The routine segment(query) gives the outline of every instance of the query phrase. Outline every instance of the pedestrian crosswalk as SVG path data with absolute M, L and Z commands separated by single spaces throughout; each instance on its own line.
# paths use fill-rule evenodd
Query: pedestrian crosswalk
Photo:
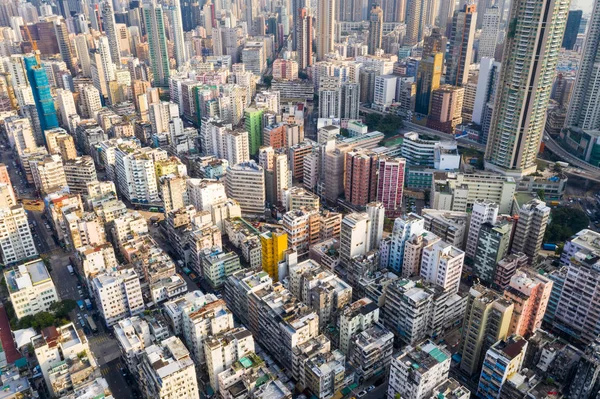
M 102 366 L 100 370 L 103 377 L 109 376 L 108 375 L 112 372 L 110 371 L 116 372 L 114 371 L 121 373 L 121 369 L 125 368 L 125 366 L 119 361 L 112 365 L 110 365 L 106 364 Z
M 94 344 L 99 345 L 108 342 L 112 340 L 108 334 L 104 333 L 100 334 L 94 335 L 88 337 L 88 341 L 89 341 Z

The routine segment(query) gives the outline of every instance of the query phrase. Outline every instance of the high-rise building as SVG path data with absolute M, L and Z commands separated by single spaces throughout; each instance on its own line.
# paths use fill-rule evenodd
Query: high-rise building
M 179 338 L 174 336 L 168 338 L 160 343 L 160 345 L 152 345 L 148 347 L 141 353 L 139 369 L 141 385 L 141 389 L 145 397 L 150 397 L 160 399 L 166 399 L 174 396 L 189 397 L 195 397 L 199 396 L 199 392 L 194 361 L 191 357 L 189 351 Z
M 285 257 L 285 253 L 288 248 L 288 235 L 282 230 L 276 230 L 263 233 L 260 236 L 262 259 L 262 268 L 271 278 L 275 282 L 279 280 L 279 272 L 278 265 Z
M 298 14 L 296 31 L 298 36 L 298 49 L 299 69 L 304 70 L 313 64 L 313 47 L 312 45 L 313 19 L 308 8 L 302 8 L 294 12 Z
M 150 58 L 150 63 L 153 75 L 153 85 L 156 87 L 169 87 L 170 67 L 166 33 L 164 21 L 164 12 L 161 4 L 157 4 L 155 0 L 144 4 L 143 11 Z
M 596 83 L 600 77 L 600 4 L 595 2 L 588 29 L 580 63 L 579 65 L 577 79 L 572 94 L 566 121 L 566 127 L 575 127 L 586 130 L 600 130 L 600 102 L 595 100 L 600 96 L 600 86 Z
M 65 62 L 67 67 L 72 74 L 75 75 L 77 74 L 78 70 L 75 59 L 75 52 L 72 45 L 67 28 L 67 24 L 64 19 L 60 18 L 55 21 L 55 30 L 62 60 Z
M 512 277 L 509 285 L 504 292 L 505 298 L 511 300 L 514 305 L 509 334 L 515 334 L 529 337 L 541 326 L 550 297 L 553 285 L 553 282 L 547 277 L 530 268 L 521 268 Z
M 125 318 L 141 313 L 145 307 L 140 285 L 140 279 L 132 267 L 127 268 L 115 269 L 97 274 L 91 283 L 91 290 L 93 290 L 99 312 L 107 326 L 110 326 Z
M 423 9 L 425 1 L 423 0 L 406 0 L 406 35 L 404 39 L 404 45 L 409 46 L 416 46 L 423 38 L 425 14 Z
M 40 124 L 42 131 L 58 127 L 58 120 L 54 104 L 54 101 L 50 90 L 50 86 L 47 75 L 46 70 L 40 66 L 34 56 L 26 56 L 24 59 L 25 66 L 27 73 L 27 77 L 31 86 L 36 107 Z
M 38 255 L 28 223 L 27 215 L 23 207 L 15 205 L 14 207 L 0 209 L 0 250 L 2 257 L 2 262 L 6 265 L 14 264 L 25 259 Z
M 372 8 L 370 12 L 369 21 L 369 31 L 368 52 L 370 55 L 374 55 L 376 50 L 380 49 L 382 43 L 383 21 L 383 11 L 379 5 L 373 4 Z
M 244 126 L 246 131 L 248 132 L 249 140 L 249 152 L 250 156 L 256 155 L 262 143 L 263 118 L 262 117 L 265 110 L 251 107 L 244 110 L 244 116 L 245 122 Z
M 494 398 L 501 397 L 502 387 L 511 377 L 520 372 L 524 362 L 528 343 L 522 336 L 514 335 L 509 337 L 505 340 L 501 340 L 496 343 L 486 352 L 479 382 L 477 393 L 477 397 Z
M 498 7 L 495 5 L 485 10 L 478 10 L 484 13 L 481 33 L 479 38 L 479 42 L 477 54 L 477 62 L 481 62 L 482 58 L 486 57 L 489 58 L 494 58 L 498 41 L 500 18 L 500 12 Z
M 118 37 L 117 29 L 115 20 L 114 11 L 112 5 L 112 1 L 108 0 L 100 4 L 101 9 L 103 26 L 104 32 L 108 38 L 109 43 L 110 47 L 110 51 L 112 60 L 116 65 L 120 65 L 121 54 L 120 45 L 120 41 Z
M 395 220 L 391 238 L 392 240 L 389 258 L 389 265 L 392 270 L 397 273 L 401 273 L 403 264 L 405 243 L 414 235 L 422 234 L 424 230 L 424 220 L 421 216 L 411 213 Z
M 480 226 L 476 245 L 473 269 L 477 277 L 481 280 L 489 284 L 495 281 L 497 264 L 508 254 L 511 237 L 512 227 L 512 223 L 499 223 L 495 225 L 491 223 L 487 222 Z
M 167 160 L 167 153 L 163 150 L 146 147 L 132 151 L 128 148 L 117 147 L 115 154 L 115 168 L 117 187 L 121 195 L 132 203 L 154 204 L 159 203 L 158 186 L 155 167 L 157 161 L 163 160 Z
M 18 266 L 18 267 L 4 271 L 4 279 L 9 289 L 7 290 L 14 308 L 15 314 L 18 319 L 44 311 L 49 311 L 52 304 L 59 300 L 58 293 L 48 270 L 42 260 L 38 259 Z
M 169 20 L 173 43 L 174 49 L 174 57 L 178 68 L 184 65 L 188 58 L 186 45 L 184 41 L 184 34 L 182 18 L 182 14 L 179 1 L 175 1 L 170 3 L 165 9 L 165 13 Z
M 227 196 L 234 199 L 239 203 L 242 213 L 246 215 L 263 215 L 266 200 L 265 193 L 265 177 L 263 168 L 253 161 L 249 161 L 235 165 L 230 165 L 227 169 L 227 173 L 225 185 Z
M 430 398 L 433 392 L 434 388 L 447 379 L 449 373 L 451 360 L 450 355 L 443 347 L 439 347 L 432 342 L 428 340 L 417 346 L 409 346 L 404 349 L 401 354 L 393 359 L 391 364 L 388 390 L 387 397 L 392 398 L 399 394 L 401 398 L 423 399 Z
M 342 223 L 340 238 L 340 259 L 345 265 L 349 265 L 351 261 L 354 257 L 364 255 L 371 250 L 371 243 L 370 243 L 372 223 L 367 213 L 352 213 L 345 216 Z
M 572 378 L 570 387 L 569 388 L 569 398 L 591 398 L 598 393 L 598 380 L 600 373 L 600 347 L 597 340 L 586 347 L 584 355 L 579 359 L 575 373 Z
M 438 241 L 431 245 L 427 246 L 423 250 L 421 265 L 421 276 L 424 280 L 437 286 L 445 291 L 458 292 L 459 285 L 462 272 L 465 255 L 463 251 L 442 241 Z
M 498 341 L 506 339 L 510 326 L 514 305 L 494 291 L 478 284 L 470 288 L 466 312 L 461 331 L 462 335 L 460 351 L 462 355 L 460 366 L 463 371 L 470 375 L 478 373 L 487 350 Z
M 344 353 L 348 353 L 352 338 L 358 333 L 367 329 L 379 321 L 379 309 L 373 301 L 367 298 L 363 298 L 346 306 L 341 310 L 339 319 L 340 339 L 339 349 Z
M 547 227 L 551 209 L 541 200 L 534 199 L 520 208 L 513 241 L 512 252 L 524 252 L 530 259 L 535 260 L 541 248 L 545 232 Z
M 573 50 L 574 47 L 577 40 L 583 12 L 582 10 L 570 10 L 569 13 L 562 43 L 562 47 L 568 50 Z
M 453 134 L 455 127 L 462 123 L 462 113 L 465 91 L 464 87 L 453 86 L 444 84 L 432 92 L 429 113 L 427 119 L 427 127 L 436 130 L 448 133 Z
M 365 206 L 370 202 L 376 200 L 377 188 L 377 155 L 371 151 L 358 149 L 357 151 L 346 152 L 345 198 L 350 204 L 361 207 Z
M 438 52 L 424 59 L 419 63 L 419 67 L 417 72 L 416 83 L 415 113 L 421 115 L 429 115 L 431 96 L 433 91 L 439 88 L 443 69 L 444 55 L 442 52 Z
M 334 50 L 335 24 L 336 0 L 318 0 L 316 22 L 317 20 L 317 26 L 316 30 L 317 38 L 317 60 L 321 61 L 325 59 L 325 56 Z
M 447 66 L 445 83 L 457 86 L 462 86 L 467 83 L 471 64 L 476 21 L 477 17 L 476 4 L 465 4 L 462 10 L 455 11 L 449 41 L 449 49 L 446 62 Z
M 493 225 L 496 223 L 499 208 L 497 204 L 488 200 L 476 200 L 472 208 L 472 214 L 469 229 L 469 231 L 466 248 L 466 256 L 474 260 L 476 253 L 480 227 L 485 223 L 489 223 Z
M 84 118 L 88 118 L 95 119 L 97 114 L 102 108 L 102 104 L 100 95 L 100 91 L 94 86 L 89 84 L 83 86 L 80 90 L 80 102 L 81 116 Z
M 402 158 L 380 157 L 377 166 L 378 170 L 377 183 L 377 201 L 382 203 L 387 217 L 398 217 L 402 212 L 402 206 L 403 190 L 405 177 L 406 159 Z
M 518 0 L 512 2 L 509 18 L 511 22 L 505 43 L 499 85 L 485 155 L 486 168 L 517 177 L 535 172 L 537 155 L 545 124 L 547 107 L 553 82 L 555 78 L 560 46 L 556 43 L 561 41 L 563 37 L 570 0 Z M 585 98 L 594 98 L 588 94 Z M 543 62 L 538 61 L 543 58 Z
M 46 194 L 63 189 L 67 187 L 67 183 L 64 169 L 62 159 L 60 155 L 48 155 L 50 156 L 41 157 L 37 159 L 33 159 L 29 161 L 31 172 L 37 191 L 41 194 Z
M 340 85 L 340 89 L 339 93 L 340 99 L 340 115 L 339 115 L 341 119 L 359 119 L 360 93 L 360 85 L 357 83 L 345 82 Z

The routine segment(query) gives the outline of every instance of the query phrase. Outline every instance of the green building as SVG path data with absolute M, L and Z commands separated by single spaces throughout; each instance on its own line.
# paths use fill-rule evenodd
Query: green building
M 262 134 L 263 126 L 262 117 L 265 111 L 264 109 L 260 109 L 252 107 L 246 109 L 244 113 L 245 119 L 245 128 L 248 133 L 249 139 L 249 150 L 250 156 L 255 156 L 258 152 L 259 149 L 262 144 Z

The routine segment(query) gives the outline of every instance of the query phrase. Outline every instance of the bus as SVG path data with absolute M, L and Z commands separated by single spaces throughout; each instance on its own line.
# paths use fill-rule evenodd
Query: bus
M 94 333 L 98 331 L 95 323 L 90 316 L 86 314 L 85 317 L 86 321 L 90 328 L 93 333 L 94 331 Z

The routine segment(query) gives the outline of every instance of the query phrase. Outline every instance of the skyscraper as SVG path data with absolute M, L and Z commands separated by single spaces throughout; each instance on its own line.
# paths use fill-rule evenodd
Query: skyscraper
M 440 85 L 443 63 L 443 53 L 439 52 L 424 59 L 420 62 L 416 80 L 417 86 L 417 90 L 415 102 L 415 113 L 422 115 L 428 115 L 429 111 L 431 95 L 433 91 L 437 89 Z
M 58 127 L 58 120 L 47 76 L 46 70 L 39 65 L 34 55 L 24 57 L 25 66 L 29 82 L 32 89 L 34 100 L 38 115 L 42 131 Z
M 75 53 L 69 37 L 69 33 L 67 29 L 67 25 L 64 19 L 58 18 L 55 22 L 55 30 L 62 60 L 64 61 L 74 77 L 78 71 L 76 63 L 74 59 Z
M 446 84 L 461 86 L 467 83 L 472 56 L 473 45 L 475 30 L 475 24 L 477 16 L 476 7 L 473 3 L 469 5 L 465 4 L 462 10 L 455 11 L 449 41 L 449 49 L 447 61 Z
M 297 48 L 299 59 L 299 69 L 303 70 L 312 65 L 313 56 L 312 43 L 312 18 L 310 15 L 308 8 L 302 8 L 297 11 L 297 26 L 295 30 L 297 33 L 298 43 Z
M 556 72 L 560 42 L 563 36 L 570 4 L 570 0 L 517 0 L 512 2 L 509 20 L 511 20 L 505 44 L 496 103 L 489 134 L 485 157 L 486 168 L 517 177 L 536 172 L 536 159 L 545 123 L 547 107 L 553 82 Z
M 422 40 L 423 36 L 424 15 L 423 14 L 423 0 L 406 0 L 406 35 L 403 43 L 408 46 L 413 46 L 417 44 Z
M 345 119 L 359 119 L 360 92 L 360 85 L 357 83 L 346 82 L 341 84 L 340 89 L 340 118 Z
M 166 13 L 169 18 L 170 26 L 174 47 L 174 53 L 176 64 L 178 68 L 185 64 L 188 58 L 184 39 L 182 17 L 181 10 L 179 6 L 179 1 L 175 1 L 165 9 Z
M 159 87 L 168 87 L 169 82 L 170 70 L 169 59 L 167 47 L 166 33 L 164 23 L 164 15 L 162 6 L 153 0 L 151 3 L 144 4 L 143 12 L 148 41 L 149 55 L 151 67 L 153 74 L 153 85 Z
M 317 60 L 324 60 L 325 55 L 333 51 L 334 47 L 335 16 L 336 4 L 336 0 L 318 0 L 317 29 Z
M 577 127 L 581 129 L 600 130 L 600 101 L 597 100 L 600 96 L 600 62 L 600 4 L 597 0 L 594 6 L 585 43 L 576 82 L 574 87 L 566 120 L 566 125 L 570 127 Z
M 498 6 L 493 6 L 485 10 L 479 10 L 480 13 L 484 11 L 481 34 L 480 33 L 479 44 L 477 55 L 477 62 L 480 62 L 482 58 L 486 57 L 489 58 L 494 58 L 498 40 L 500 17 L 500 12 Z
M 370 55 L 374 55 L 376 50 L 381 48 L 382 39 L 383 21 L 383 12 L 379 5 L 374 4 L 371 10 L 370 14 L 369 33 L 368 52 Z
M 400 158 L 383 157 L 379 159 L 378 166 L 377 201 L 381 202 L 384 206 L 386 215 L 391 218 L 400 216 L 402 209 L 402 202 L 406 163 L 406 159 Z
M 576 42 L 579 31 L 580 26 L 583 12 L 582 10 L 573 10 L 568 12 L 569 13 L 565 30 L 565 33 L 563 38 L 562 47 L 568 50 L 572 50 Z
M 118 38 L 116 24 L 111 0 L 107 0 L 101 4 L 101 8 L 103 24 L 103 28 L 109 42 L 112 61 L 119 66 L 120 62 L 120 43 Z

